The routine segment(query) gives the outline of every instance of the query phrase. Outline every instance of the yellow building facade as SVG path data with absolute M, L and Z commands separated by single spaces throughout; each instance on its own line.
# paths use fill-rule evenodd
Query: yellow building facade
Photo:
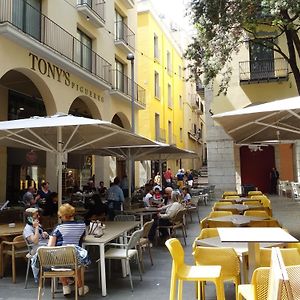
M 150 138 L 150 139 L 195 151 L 199 154 L 198 146 L 194 147 L 195 143 L 199 145 L 195 139 L 188 143 L 188 133 L 192 127 L 192 121 L 189 112 L 185 113 L 187 103 L 191 108 L 191 96 L 189 100 L 187 95 L 183 55 L 182 51 L 176 42 L 170 31 L 158 16 L 151 6 L 150 1 L 140 1 L 138 8 L 137 35 L 138 69 L 138 75 L 139 81 L 146 90 L 146 110 L 139 111 L 138 122 L 139 133 Z M 184 161 L 176 160 L 168 160 L 167 165 L 174 171 L 181 167 L 187 169 L 195 168 L 199 166 L 199 159 L 196 163 L 189 159 Z M 195 112 L 195 106 L 191 109 Z
M 99 1 L 91 0 L 16 0 L 2 0 L 0 4 L 0 54 L 1 58 L 0 75 L 0 120 L 20 119 L 36 115 L 44 116 L 52 115 L 58 112 L 101 119 L 110 121 L 127 129 L 131 129 L 131 64 L 127 58 L 128 52 L 135 54 L 137 15 L 134 0 Z M 51 189 L 55 191 L 57 187 L 53 185 L 56 180 L 56 162 L 53 155 L 38 152 L 33 155 L 29 150 L 14 149 L 2 147 L 0 151 L 0 199 L 17 199 L 20 189 L 26 188 L 25 184 L 20 186 L 21 179 L 24 184 L 29 177 L 38 185 L 45 179 L 52 183 Z M 122 176 L 125 171 L 125 162 L 119 162 L 113 159 L 94 158 L 93 169 L 90 165 L 90 158 L 84 157 L 79 158 L 69 156 L 65 170 L 73 170 L 79 185 L 83 186 L 91 175 L 95 174 L 97 183 L 103 179 L 108 186 L 110 179 L 116 175 Z M 137 118 L 139 110 L 145 109 L 145 90 L 136 83 L 135 90 L 134 112 Z M 135 67 L 138 63 L 138 56 L 135 55 Z

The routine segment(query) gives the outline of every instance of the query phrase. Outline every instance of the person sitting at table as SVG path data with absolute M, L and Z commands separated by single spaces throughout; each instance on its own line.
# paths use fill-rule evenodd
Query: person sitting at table
M 154 192 L 153 197 L 153 205 L 156 204 L 154 205 L 158 205 L 162 203 L 163 199 L 161 191 L 162 191 L 160 186 L 158 185 L 156 185 L 153 189 Z
M 172 225 L 171 220 L 171 219 L 175 217 L 175 216 L 179 210 L 183 209 L 183 207 L 179 202 L 180 198 L 180 194 L 178 192 L 172 191 L 171 196 L 170 203 L 167 205 L 163 206 L 159 208 L 159 211 L 164 211 L 165 209 L 165 213 L 158 213 L 157 217 L 152 226 L 149 233 L 148 237 L 151 243 L 152 242 L 154 241 L 155 234 L 156 232 L 157 226 L 167 226 Z M 165 228 L 161 228 L 160 231 L 161 237 L 166 238 L 168 235 L 168 230 Z
M 105 221 L 108 214 L 108 209 L 107 205 L 103 203 L 99 194 L 94 194 L 91 198 L 88 204 L 88 211 L 85 216 L 85 224 L 88 225 L 89 225 L 90 221 L 93 220 L 98 220 Z
M 189 192 L 189 189 L 187 187 L 183 187 L 182 189 L 183 199 L 183 204 L 186 205 L 191 205 L 191 196 Z
M 34 254 L 39 246 L 43 245 L 47 245 L 49 236 L 47 232 L 43 230 L 43 229 L 39 221 L 39 210 L 36 208 L 27 208 L 25 211 L 25 216 L 26 224 L 23 231 L 23 235 L 25 240 L 26 240 L 27 244 L 31 246 L 31 254 Z
M 41 185 L 41 187 L 37 192 L 37 197 L 36 195 L 35 200 L 38 204 L 41 201 L 45 201 L 46 197 L 50 195 L 51 193 L 51 191 L 49 189 L 49 182 L 44 181 Z
M 22 201 L 26 208 L 30 207 L 34 207 L 36 205 L 36 201 L 34 196 L 35 192 L 35 190 L 34 186 L 29 186 L 25 194 L 23 195 L 22 200 Z
M 84 222 L 78 222 L 74 220 L 75 212 L 75 208 L 67 203 L 59 207 L 58 211 L 58 215 L 62 222 L 62 223 L 57 225 L 57 226 L 50 235 L 48 246 L 56 246 L 73 245 L 77 246 L 81 244 L 82 239 L 85 234 L 86 227 Z M 78 263 L 81 265 L 85 265 L 89 263 L 89 258 L 88 258 L 86 250 L 77 247 L 77 253 Z M 88 286 L 83 285 L 81 277 L 81 272 L 78 272 L 78 294 L 81 296 L 87 294 L 89 290 Z M 60 278 L 63 286 L 63 293 L 65 296 L 70 294 L 71 290 L 69 285 L 68 278 L 62 277 L 64 278 Z
M 151 189 L 150 189 L 143 199 L 143 202 L 145 207 L 149 207 L 153 205 L 153 199 L 154 191 Z
M 43 211 L 43 216 L 55 216 L 57 215 L 58 207 L 58 194 L 55 192 L 51 192 L 49 196 L 47 196 L 45 200 L 46 200 Z
M 104 186 L 104 182 L 102 181 L 100 181 L 99 184 L 98 191 L 101 198 L 105 198 L 107 192 L 107 188 Z
M 121 210 L 121 206 L 125 199 L 123 192 L 119 185 L 120 181 L 121 180 L 117 177 L 115 177 L 115 178 L 110 188 L 109 188 L 107 192 L 107 196 L 109 212 L 109 216 L 110 220 L 113 220 L 115 215 L 115 210 L 119 211 Z
M 165 205 L 169 204 L 169 203 L 171 199 L 171 195 L 173 191 L 173 188 L 171 187 L 166 187 L 164 191 L 163 200 L 164 198 L 164 203 Z

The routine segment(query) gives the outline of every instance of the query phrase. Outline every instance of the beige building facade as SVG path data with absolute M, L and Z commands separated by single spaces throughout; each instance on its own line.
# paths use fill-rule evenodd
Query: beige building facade
M 45 116 L 57 113 L 68 113 L 110 121 L 127 129 L 131 129 L 131 63 L 127 58 L 128 53 L 135 53 L 137 17 L 134 0 L 99 1 L 91 0 L 42 0 L 18 1 L 4 0 L 0 2 L 0 54 L 1 58 L 0 75 L 0 120 L 10 120 L 39 115 Z M 53 190 L 56 175 L 55 160 L 50 154 L 40 153 L 33 153 L 29 150 L 12 149 L 1 147 L 0 195 L 2 199 L 16 198 L 19 190 L 27 187 L 26 177 L 32 179 L 37 185 L 43 180 L 48 180 Z M 123 176 L 125 171 L 125 162 L 119 162 L 114 159 L 104 159 L 96 156 L 92 169 L 90 157 L 68 157 L 67 169 L 73 170 L 79 185 L 84 185 L 90 176 L 96 173 L 96 184 L 101 178 L 107 186 L 110 179 L 116 175 Z M 145 90 L 135 83 L 134 110 L 136 117 L 139 110 L 145 109 Z M 137 57 L 134 64 L 137 65 Z

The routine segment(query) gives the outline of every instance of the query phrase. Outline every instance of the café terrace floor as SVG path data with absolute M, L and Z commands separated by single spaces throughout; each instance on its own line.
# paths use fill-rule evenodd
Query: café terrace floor
M 107 280 L 107 287 L 108 295 L 104 298 L 114 300 L 129 299 L 136 300 L 134 299 L 152 300 L 154 299 L 167 300 L 169 296 L 169 289 L 171 266 L 171 259 L 169 253 L 164 245 L 162 244 L 152 247 L 154 266 L 151 266 L 146 252 L 144 258 L 145 272 L 143 275 L 143 281 L 140 281 L 136 265 L 132 263 L 132 270 L 134 285 L 134 292 L 131 292 L 129 278 L 121 278 L 121 268 L 119 262 L 112 264 L 112 278 Z M 32 275 L 30 278 L 28 288 L 24 289 L 26 262 L 22 260 L 17 260 L 17 283 L 13 284 L 10 277 L 5 277 L 0 280 L 0 300 L 37 299 L 37 287 L 33 282 Z M 278 196 L 270 196 L 274 217 L 295 237 L 300 239 L 300 219 L 299 215 L 300 209 L 300 202 L 294 202 L 292 199 Z M 102 299 L 101 292 L 97 286 L 97 267 L 94 262 L 86 271 L 85 282 L 90 287 L 90 291 L 83 299 Z M 187 246 L 185 246 L 186 262 L 193 263 L 192 252 L 191 246 L 194 239 L 199 233 L 200 229 L 195 216 L 193 216 L 193 223 L 188 222 L 188 233 Z M 194 283 L 184 283 L 183 299 L 195 299 L 195 292 Z M 206 290 L 206 300 L 216 299 L 213 285 L 208 283 Z M 225 284 L 226 295 L 226 299 L 234 299 L 234 291 L 233 284 L 229 283 Z M 200 206 L 200 218 L 206 216 L 211 209 L 212 202 L 209 202 L 207 206 Z M 46 282 L 46 287 L 43 299 L 51 299 L 50 288 L 50 284 Z M 54 299 L 64 299 L 63 293 L 56 293 Z M 178 236 L 181 241 L 180 231 Z

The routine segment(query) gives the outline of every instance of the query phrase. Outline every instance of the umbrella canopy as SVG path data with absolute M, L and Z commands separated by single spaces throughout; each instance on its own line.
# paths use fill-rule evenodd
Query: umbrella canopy
M 96 152 L 96 150 L 104 147 L 138 145 L 152 145 L 155 143 L 148 139 L 132 133 L 120 127 L 109 122 L 95 119 L 86 118 L 63 114 L 56 114 L 56 115 L 45 117 L 34 117 L 27 119 L 23 119 L 0 122 L 0 145 L 3 146 L 27 148 L 46 151 L 57 155 L 58 183 L 57 181 L 59 204 L 61 204 L 62 194 L 62 164 L 63 156 L 71 152 L 88 151 L 91 153 Z
M 270 102 L 263 104 L 248 107 L 241 109 L 214 115 L 213 119 L 218 122 L 233 139 L 239 144 L 248 143 L 274 141 L 288 141 L 296 139 L 300 139 L 300 96 L 296 97 L 290 98 Z

